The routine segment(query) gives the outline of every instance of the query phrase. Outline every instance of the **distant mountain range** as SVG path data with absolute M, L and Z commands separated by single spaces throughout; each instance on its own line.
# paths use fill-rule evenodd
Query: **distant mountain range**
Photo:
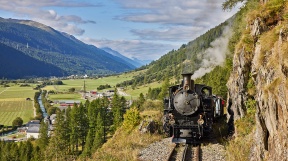
M 142 63 L 137 61 L 135 61 L 126 57 L 122 55 L 118 52 L 114 50 L 112 50 L 112 49 L 108 47 L 103 47 L 105 48 L 100 48 L 105 51 L 106 51 L 106 52 L 111 54 L 112 55 L 120 58 L 126 62 L 126 63 L 131 65 L 133 67 L 139 67 L 145 64 Z
M 143 65 L 147 65 L 151 63 L 153 60 L 140 60 L 136 58 L 132 57 L 132 60 L 138 63 Z
M 74 74 L 93 74 L 98 75 L 118 73 L 131 70 L 141 66 L 140 62 L 130 59 L 111 49 L 106 48 L 103 50 L 92 45 L 88 45 L 75 38 L 75 37 L 66 33 L 60 32 L 50 27 L 34 21 L 26 20 L 6 19 L 0 18 L 0 52 L 1 58 L 0 73 L 0 77 L 11 78 L 35 77 L 64 76 Z M 42 72 L 35 72 L 39 69 Z

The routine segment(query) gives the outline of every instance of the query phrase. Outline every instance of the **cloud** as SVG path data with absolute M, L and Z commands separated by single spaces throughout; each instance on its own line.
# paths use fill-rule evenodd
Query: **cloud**
M 88 38 L 83 38 L 82 41 L 88 44 L 91 44 L 101 48 L 102 47 L 107 47 L 107 46 L 115 50 L 116 50 L 123 55 L 130 58 L 134 57 L 143 60 L 155 60 L 159 58 L 163 55 L 170 51 L 171 49 L 176 48 L 180 48 L 169 44 L 165 44 L 157 43 L 147 42 L 136 40 L 110 40 L 104 39 L 100 40 Z
M 162 27 L 157 29 L 153 28 L 140 30 L 130 30 L 134 35 L 138 36 L 142 39 L 148 40 L 152 40 L 175 41 L 180 41 L 184 42 L 191 41 L 205 32 L 223 22 L 235 14 L 238 9 L 237 7 L 230 12 L 226 12 L 222 11 L 221 6 L 224 0 L 189 0 L 191 1 L 183 0 L 147 0 L 143 1 L 139 0 L 113 0 L 120 4 L 125 9 L 129 12 L 115 17 L 120 20 L 138 23 L 151 23 L 160 25 Z
M 199 20 L 204 21 L 211 25 L 215 22 L 219 23 L 229 18 L 232 14 L 226 12 L 226 13 L 221 10 L 221 6 L 224 0 L 195 0 L 191 1 L 183 0 L 147 0 L 143 1 L 137 0 L 139 1 L 131 0 L 114 0 L 122 5 L 125 9 L 131 9 L 130 14 L 125 14 L 116 18 L 127 21 L 153 23 L 167 24 L 174 25 L 188 25 L 199 26 L 198 22 Z
M 169 27 L 165 29 L 153 30 L 154 29 L 136 30 L 131 30 L 132 33 L 137 36 L 141 38 L 139 39 L 150 40 L 158 40 L 171 41 L 176 42 L 174 41 L 181 42 L 187 42 L 192 40 L 196 38 L 198 36 L 192 33 L 202 33 L 206 31 L 202 28 L 204 27 L 186 26 L 172 26 L 174 27 Z
M 16 16 L 24 18 L 27 17 L 32 20 L 42 23 L 46 25 L 51 26 L 57 30 L 63 31 L 73 35 L 82 35 L 85 31 L 77 26 L 80 24 L 95 23 L 97 22 L 89 20 L 84 20 L 80 17 L 75 15 L 60 15 L 54 10 L 51 9 L 49 10 L 43 8 L 56 7 L 92 7 L 97 5 L 87 3 L 71 1 L 51 0 L 42 0 L 35 2 L 35 0 L 12 0 L 14 1 L 8 0 L 0 0 L 0 9 L 3 10 L 14 13 Z
M 7 9 L 8 8 L 13 8 L 21 6 L 28 7 L 36 8 L 43 7 L 51 6 L 62 7 L 86 7 L 97 6 L 101 6 L 98 4 L 99 5 L 90 4 L 92 3 L 78 2 L 74 1 L 60 0 L 40 0 L 36 2 L 34 1 L 36 0 L 12 0 L 14 1 L 8 0 L 1 0 L 0 3 L 2 5 L 5 5 Z M 0 7 L 2 8 L 4 6 Z

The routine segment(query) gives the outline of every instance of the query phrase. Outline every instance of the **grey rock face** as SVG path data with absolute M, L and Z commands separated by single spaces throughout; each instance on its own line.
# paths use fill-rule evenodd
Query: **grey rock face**
M 232 108 L 234 112 L 234 118 L 238 119 L 245 116 L 246 110 L 244 105 L 248 97 L 248 96 L 246 87 L 250 76 L 254 81 L 256 92 L 254 98 L 256 101 L 256 129 L 254 133 L 254 140 L 253 147 L 251 151 L 251 160 L 288 160 L 288 114 L 288 60 L 287 47 L 285 51 L 285 47 L 287 44 L 287 29 L 281 29 L 279 32 L 279 39 L 269 51 L 262 51 L 262 45 L 261 41 L 255 41 L 254 47 L 254 51 L 251 53 L 245 51 L 245 48 L 235 52 L 233 60 L 233 70 L 227 84 L 229 92 L 229 98 L 233 101 Z M 261 36 L 260 20 L 257 18 L 250 29 L 253 36 Z

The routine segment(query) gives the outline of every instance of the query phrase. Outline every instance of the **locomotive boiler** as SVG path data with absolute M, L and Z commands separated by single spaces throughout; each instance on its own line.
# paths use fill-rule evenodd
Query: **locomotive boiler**
M 164 108 L 163 127 L 164 131 L 168 136 L 172 137 L 172 142 L 177 143 L 184 143 L 197 144 L 201 143 L 202 138 L 206 137 L 213 133 L 212 126 L 214 120 L 222 116 L 223 116 L 224 101 L 219 97 L 212 94 L 212 87 L 201 84 L 194 84 L 194 80 L 191 80 L 192 73 L 182 74 L 183 80 L 181 84 L 169 87 L 169 97 L 164 99 Z

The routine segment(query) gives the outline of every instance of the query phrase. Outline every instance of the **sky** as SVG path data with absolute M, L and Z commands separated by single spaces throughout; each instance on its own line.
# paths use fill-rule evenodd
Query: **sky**
M 73 35 L 78 39 L 88 44 L 92 44 L 99 48 L 104 47 L 108 47 L 119 52 L 123 55 L 130 58 L 136 58 L 142 60 L 156 60 L 173 49 L 177 50 L 182 44 L 186 44 L 191 41 L 228 19 L 238 11 L 239 7 L 236 7 L 230 11 L 223 11 L 221 7 L 224 0 L 0 0 L 0 17 L 5 18 L 11 18 L 37 21 L 60 31 Z

